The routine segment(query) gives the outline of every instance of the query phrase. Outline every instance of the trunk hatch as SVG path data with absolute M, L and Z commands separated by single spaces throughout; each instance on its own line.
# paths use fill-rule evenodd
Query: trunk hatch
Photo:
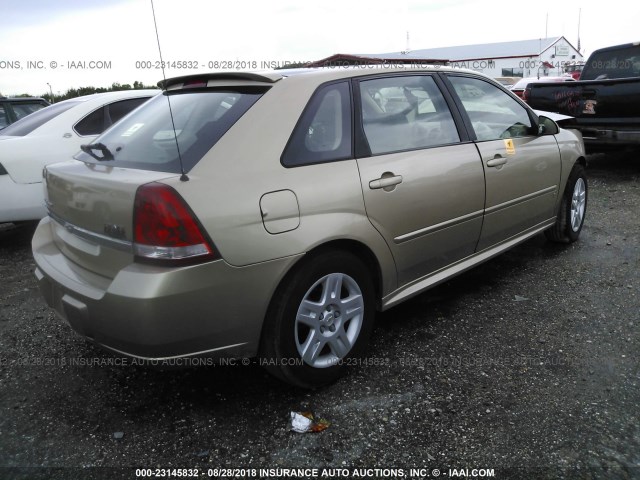
M 92 272 L 112 279 L 121 269 L 133 262 L 132 242 L 133 238 L 133 214 L 136 191 L 140 185 L 177 176 L 164 172 L 148 171 L 120 168 L 98 164 L 87 164 L 77 161 L 70 161 L 47 167 L 45 198 L 52 221 L 53 236 L 57 246 L 68 259 Z

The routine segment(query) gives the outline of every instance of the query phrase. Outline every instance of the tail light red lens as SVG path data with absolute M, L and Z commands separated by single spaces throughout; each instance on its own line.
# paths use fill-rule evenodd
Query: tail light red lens
M 151 183 L 137 188 L 134 211 L 134 252 L 138 260 L 153 261 L 175 262 L 208 261 L 219 257 L 216 253 L 214 246 L 190 208 L 178 193 L 169 186 L 157 183 Z

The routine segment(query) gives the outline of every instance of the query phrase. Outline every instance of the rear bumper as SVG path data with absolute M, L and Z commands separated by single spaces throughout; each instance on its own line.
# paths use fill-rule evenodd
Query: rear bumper
M 600 146 L 636 146 L 640 145 L 640 128 L 626 129 L 618 129 L 604 126 L 600 127 L 589 126 L 589 127 L 580 126 L 575 128 L 579 129 L 582 133 L 585 145 L 593 147 Z
M 46 213 L 42 183 L 23 184 L 14 182 L 9 175 L 0 175 L 0 222 L 9 222 L 39 220 L 44 217 Z
M 37 267 L 35 273 L 41 292 L 47 303 L 80 334 L 106 348 L 134 358 L 153 361 L 188 357 L 233 358 L 254 356 L 257 352 L 264 317 L 276 286 L 295 259 L 291 257 L 240 268 L 234 267 L 221 260 L 200 265 L 175 268 L 169 268 L 132 264 L 122 270 L 112 279 L 96 275 L 68 260 L 60 251 L 52 237 L 49 217 L 40 222 L 33 239 L 33 254 Z

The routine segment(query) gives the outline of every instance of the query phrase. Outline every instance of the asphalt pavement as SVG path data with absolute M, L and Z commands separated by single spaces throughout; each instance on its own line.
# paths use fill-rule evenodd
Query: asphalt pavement
M 352 366 L 347 376 L 329 387 L 311 392 L 292 388 L 269 376 L 257 363 L 162 371 L 128 363 L 84 341 L 46 307 L 38 292 L 30 248 L 31 227 L 0 226 L 0 478 L 222 478 L 444 478 L 455 477 L 514 478 L 640 478 L 640 160 L 637 153 L 589 156 L 589 206 L 580 241 L 568 246 L 550 244 L 542 234 L 487 263 L 378 316 L 368 356 Z M 291 433 L 290 412 L 312 412 L 330 424 L 322 433 Z

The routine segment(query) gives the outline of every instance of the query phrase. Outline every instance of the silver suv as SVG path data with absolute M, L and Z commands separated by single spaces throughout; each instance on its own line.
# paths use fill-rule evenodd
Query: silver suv
M 497 83 L 477 73 L 446 68 L 413 68 L 391 67 L 278 71 L 273 73 L 217 73 L 177 78 L 162 82 L 163 92 L 87 146 L 72 160 L 46 167 L 48 217 L 41 221 L 33 240 L 36 274 L 46 302 L 80 334 L 115 352 L 156 363 L 204 357 L 227 358 L 260 356 L 275 376 L 302 387 L 315 387 L 337 379 L 350 359 L 364 353 L 375 315 L 544 231 L 552 241 L 575 242 L 583 225 L 587 198 L 584 146 L 578 133 L 561 129 L 549 116 L 539 116 Z M 78 206 L 78 195 L 85 205 L 102 205 L 101 210 Z

